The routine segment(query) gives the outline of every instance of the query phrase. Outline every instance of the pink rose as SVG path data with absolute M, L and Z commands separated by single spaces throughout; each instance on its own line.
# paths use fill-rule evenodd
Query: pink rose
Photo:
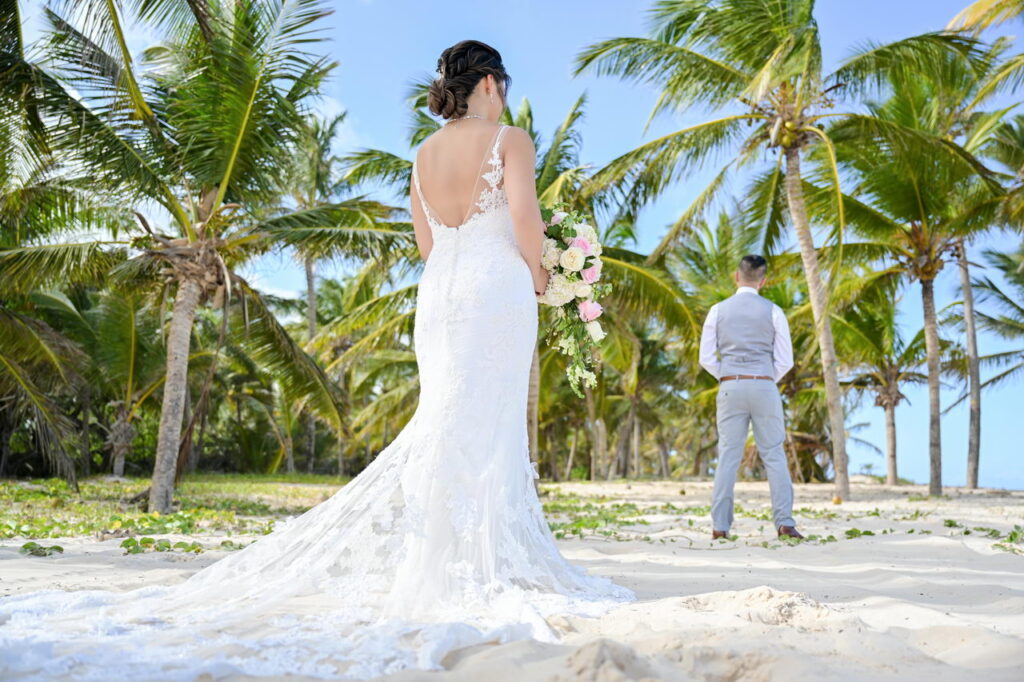
M 563 212 L 558 212 L 553 214 L 550 224 L 551 226 L 557 225 L 562 222 L 567 215 L 567 213 Z
M 584 282 L 588 284 L 593 284 L 600 278 L 601 270 L 601 265 L 595 265 L 580 271 Z
M 590 256 L 592 253 L 592 247 L 589 241 L 583 237 L 574 237 L 570 239 L 569 246 L 574 246 L 580 248 L 583 252 L 585 256 Z
M 601 316 L 603 309 L 599 303 L 588 300 L 578 304 L 578 309 L 581 320 L 585 322 L 591 322 Z

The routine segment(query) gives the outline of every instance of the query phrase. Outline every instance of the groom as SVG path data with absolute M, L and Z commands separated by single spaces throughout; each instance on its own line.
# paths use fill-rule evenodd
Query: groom
M 700 348 L 700 365 L 721 382 L 717 399 L 718 455 L 711 507 L 714 539 L 727 537 L 734 518 L 734 484 L 745 448 L 749 426 L 753 425 L 754 439 L 768 476 L 775 526 L 780 536 L 802 538 L 792 517 L 793 490 L 783 446 L 785 431 L 781 398 L 776 384 L 794 365 L 788 322 L 782 309 L 758 294 L 766 279 L 767 264 L 763 256 L 749 255 L 742 259 L 735 277 L 738 288 L 736 294 L 712 307 L 704 324 Z

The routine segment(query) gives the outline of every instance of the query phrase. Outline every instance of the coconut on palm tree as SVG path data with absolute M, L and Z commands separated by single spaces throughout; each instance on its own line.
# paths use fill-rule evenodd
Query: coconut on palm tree
M 125 216 L 137 216 L 133 236 L 121 238 L 122 231 L 108 239 L 32 244 L 3 251 L 0 261 L 5 286 L 23 292 L 44 284 L 110 276 L 157 297 L 175 295 L 167 332 L 167 360 L 160 428 L 149 505 L 156 512 L 170 509 L 184 411 L 190 341 L 197 309 L 204 304 L 238 309 L 229 317 L 245 329 L 254 354 L 276 367 L 291 367 L 291 379 L 283 389 L 304 399 L 337 429 L 341 429 L 336 393 L 327 377 L 282 328 L 253 287 L 237 271 L 238 266 L 273 247 L 305 243 L 319 253 L 378 245 L 408 237 L 408 230 L 379 227 L 361 211 L 332 205 L 284 212 L 273 209 L 280 199 L 275 167 L 285 164 L 302 127 L 306 104 L 333 64 L 306 51 L 327 9 L 317 0 L 276 3 L 209 2 L 180 4 L 170 13 L 164 3 L 134 4 L 135 17 L 115 3 L 93 1 L 55 4 L 65 15 L 48 8 L 50 61 L 44 66 L 10 55 L 2 86 L 9 94 L 13 90 L 44 118 L 46 138 L 68 172 L 90 178 L 93 188 L 116 200 L 123 229 Z M 139 60 L 129 51 L 124 27 L 129 20 L 144 22 L 164 39 Z
M 990 227 L 998 215 L 1003 190 L 974 157 L 950 140 L 936 147 L 935 138 L 926 128 L 913 129 L 921 123 L 909 102 L 927 99 L 927 86 L 905 82 L 898 93 L 884 103 L 872 106 L 872 115 L 848 119 L 834 125 L 830 131 L 839 151 L 839 162 L 856 187 L 856 196 L 844 196 L 846 216 L 854 230 L 870 242 L 862 246 L 882 256 L 892 270 L 902 272 L 907 279 L 920 283 L 928 370 L 930 494 L 942 494 L 940 377 L 941 357 L 934 283 L 946 263 L 955 258 L 961 241 Z M 823 221 L 829 215 L 827 191 L 808 189 L 812 211 Z
M 768 175 L 777 187 L 784 188 L 789 219 L 794 228 L 809 289 L 823 371 L 832 442 L 837 495 L 849 495 L 843 404 L 829 314 L 828 287 L 822 273 L 805 205 L 802 183 L 802 162 L 811 162 L 810 172 L 830 175 L 837 212 L 836 233 L 842 233 L 843 211 L 831 140 L 822 125 L 827 118 L 847 115 L 833 110 L 839 97 L 852 97 L 888 73 L 925 71 L 948 53 L 969 53 L 973 42 L 963 37 L 928 34 L 870 48 L 853 57 L 832 74 L 824 71 L 813 0 L 664 0 L 651 9 L 651 36 L 615 38 L 587 47 L 578 58 L 577 72 L 590 70 L 656 86 L 661 91 L 651 117 L 699 106 L 721 113 L 717 118 L 664 135 L 619 157 L 595 175 L 595 183 L 617 190 L 623 204 L 634 208 L 665 192 L 680 176 L 722 155 L 730 159 L 666 235 L 653 257 L 663 252 L 713 199 L 731 173 L 765 158 L 773 162 Z M 808 154 L 815 148 L 824 150 L 821 154 Z
M 616 222 L 603 229 L 603 242 L 608 245 L 602 253 L 604 278 L 613 283 L 612 293 L 606 302 L 609 314 L 636 315 L 645 319 L 654 315 L 676 330 L 687 329 L 696 334 L 698 325 L 681 292 L 663 270 L 647 263 L 647 257 L 625 248 L 634 236 Z M 600 212 L 602 197 L 589 187 L 589 170 L 579 159 L 581 140 L 579 130 L 585 98 L 580 96 L 554 131 L 549 141 L 543 140 L 534 126 L 534 113 L 528 99 L 524 99 L 514 114 L 508 109 L 503 115 L 502 123 L 519 126 L 527 131 L 538 146 L 536 175 L 538 196 L 544 207 L 562 204 L 590 215 Z M 379 341 L 388 338 L 411 318 L 413 311 L 410 305 L 415 296 L 415 284 L 388 291 L 379 301 L 366 301 L 365 308 L 321 331 L 323 337 L 351 332 L 354 327 L 372 320 L 381 321 L 384 310 L 402 313 L 379 327 L 379 332 L 365 336 L 344 358 L 350 362 Z M 372 183 L 388 186 L 396 195 L 408 194 L 412 161 L 383 150 L 366 149 L 351 153 L 344 160 L 348 169 L 343 179 L 351 184 Z M 548 349 L 540 349 L 534 359 L 528 405 L 531 458 L 539 461 L 540 381 L 542 376 L 557 376 L 554 372 L 542 371 Z M 426 112 L 426 84 L 417 84 L 408 98 L 413 109 L 409 140 L 412 147 L 420 142 L 439 126 Z M 590 410 L 590 440 L 593 477 L 605 461 L 603 445 L 607 436 L 599 434 L 605 427 L 598 410 Z M 406 267 L 410 261 L 402 259 L 394 262 Z M 559 367 L 555 352 L 551 358 L 554 367 Z

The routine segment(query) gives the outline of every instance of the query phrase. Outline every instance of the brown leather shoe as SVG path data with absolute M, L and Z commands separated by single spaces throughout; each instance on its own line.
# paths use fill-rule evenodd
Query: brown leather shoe
M 786 536 L 798 539 L 804 539 L 804 536 L 797 531 L 795 527 L 789 526 L 780 526 L 778 529 L 778 534 L 780 538 Z
M 712 537 L 713 540 L 720 539 L 728 539 L 728 532 L 726 531 L 713 530 Z

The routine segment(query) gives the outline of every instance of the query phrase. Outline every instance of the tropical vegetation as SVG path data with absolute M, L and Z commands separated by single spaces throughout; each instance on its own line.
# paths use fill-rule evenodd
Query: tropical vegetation
M 44 37 L 30 46 L 22 34 L 24 2 L 0 1 L 0 225 L 0 476 L 62 477 L 72 486 L 98 473 L 149 479 L 130 496 L 159 515 L 190 504 L 196 472 L 359 474 L 407 422 L 416 406 L 418 384 L 412 335 L 419 261 L 407 220 L 413 150 L 440 125 L 427 111 L 425 82 L 409 89 L 408 155 L 338 146 L 345 115 L 319 117 L 317 96 L 336 67 L 321 40 L 328 3 L 318 0 L 51 0 L 44 5 Z M 595 383 L 578 399 L 565 379 L 565 356 L 540 342 L 535 357 L 528 410 L 531 457 L 549 480 L 702 477 L 715 471 L 715 381 L 697 365 L 700 326 L 710 306 L 733 292 L 735 263 L 748 252 L 765 253 L 772 265 L 765 295 L 788 311 L 796 364 L 780 384 L 787 417 L 786 451 L 795 481 L 831 481 L 841 499 L 850 496 L 847 445 L 861 442 L 852 416 L 865 401 L 883 409 L 887 484 L 899 484 L 895 414 L 913 383 L 928 387 L 930 493 L 942 494 L 942 459 L 955 455 L 941 441 L 942 387 L 958 386 L 969 405 L 968 486 L 978 485 L 982 391 L 1024 377 L 1024 269 L 1020 254 L 983 248 L 992 237 L 1019 234 L 1024 213 L 1024 120 L 1007 101 L 1024 81 L 1024 57 L 1010 39 L 983 40 L 983 28 L 1021 15 L 1020 2 L 978 0 L 942 30 L 860 49 L 834 69 L 826 69 L 813 0 L 660 0 L 651 7 L 649 35 L 614 38 L 581 49 L 575 68 L 656 88 L 654 120 L 701 117 L 598 165 L 583 157 L 587 98 L 581 93 L 550 132 L 543 132 L 533 103 L 525 97 L 506 112 L 504 122 L 526 129 L 537 145 L 537 190 L 541 203 L 591 215 L 604 247 L 605 329 Z M 679 192 L 679 180 L 714 164 L 711 179 L 648 253 L 639 247 L 638 219 L 649 204 Z M 282 255 L 306 273 L 303 296 L 276 297 L 247 274 L 267 255 Z M 961 298 L 946 311 L 936 306 L 934 282 L 946 265 L 960 270 Z M 903 309 L 921 309 L 922 329 L 909 334 L 899 317 Z M 143 51 L 129 49 L 130 25 L 157 39 Z M 979 352 L 978 333 L 997 336 L 1008 346 L 996 353 Z M 764 475 L 751 442 L 743 471 Z M 325 277 L 320 262 L 342 263 L 343 277 Z

